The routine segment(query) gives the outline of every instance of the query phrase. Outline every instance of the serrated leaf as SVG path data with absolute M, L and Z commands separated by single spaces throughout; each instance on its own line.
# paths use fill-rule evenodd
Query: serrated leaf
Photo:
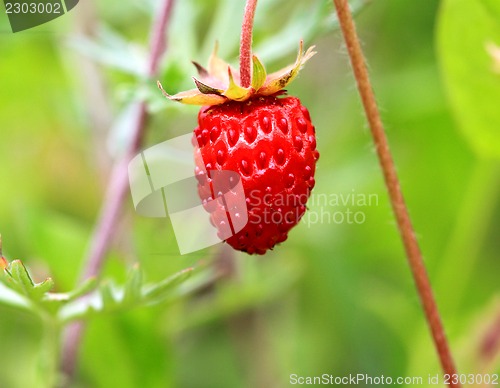
M 127 280 L 125 284 L 124 289 L 123 304 L 127 305 L 132 304 L 141 300 L 142 296 L 142 292 L 143 276 L 142 272 L 139 266 L 135 265 L 130 272 Z
M 74 300 L 79 298 L 95 289 L 97 286 L 97 279 L 93 277 L 86 280 L 79 286 L 75 290 L 65 293 L 47 293 L 44 300 L 50 302 L 70 302 Z
M 40 283 L 36 283 L 33 281 L 29 272 L 21 260 L 15 260 L 3 271 L 7 276 L 7 285 L 11 287 L 12 289 L 29 298 L 37 302 L 43 298 L 46 293 L 54 287 L 54 282 L 50 277 Z
M 266 70 L 264 66 L 257 56 L 253 55 L 253 65 L 252 84 L 252 88 L 255 90 L 259 90 L 265 82 L 267 74 Z
M 96 288 L 98 283 L 96 278 L 94 277 L 92 278 L 86 279 L 79 287 L 72 291 L 67 293 L 68 297 L 68 301 L 71 301 L 81 297 L 82 296 L 90 292 Z
M 34 286 L 30 293 L 32 297 L 38 299 L 42 299 L 44 295 L 50 291 L 54 286 L 54 282 L 52 278 L 47 278 L 46 280 L 40 283 L 34 285 Z
M 494 71 L 494 61 L 488 49 L 488 45 L 500 46 L 500 24 L 489 12 L 482 2 L 465 0 L 444 0 L 440 9 L 438 24 L 437 44 L 442 73 L 448 93 L 448 97 L 459 127 L 466 139 L 479 156 L 500 159 L 500 109 L 498 108 L 500 99 L 500 75 Z
M 34 286 L 34 283 L 29 273 L 23 263 L 19 260 L 14 260 L 9 267 L 9 271 L 12 277 L 13 282 L 16 288 L 25 295 L 29 295 Z
M 144 297 L 145 301 L 151 302 L 155 302 L 164 298 L 169 295 L 173 288 L 178 285 L 182 283 L 190 277 L 193 271 L 193 268 L 189 268 L 175 274 L 159 283 L 149 287 L 149 288 L 144 291 Z

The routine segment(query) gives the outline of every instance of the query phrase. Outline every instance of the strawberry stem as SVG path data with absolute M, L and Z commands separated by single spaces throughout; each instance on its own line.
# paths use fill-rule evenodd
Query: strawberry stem
M 240 78 L 242 87 L 247 88 L 251 86 L 251 69 L 252 47 L 252 38 L 253 22 L 257 4 L 257 0 L 247 0 L 242 27 L 240 45 Z
M 418 243 L 404 199 L 395 167 L 370 80 L 366 64 L 349 6 L 348 0 L 333 0 L 336 8 L 340 25 L 345 40 L 358 89 L 368 121 L 389 195 L 409 264 L 425 314 L 444 373 L 452 376 L 457 374 L 456 370 L 446 337 L 441 319 Z M 461 384 L 450 382 L 450 386 L 460 388 Z

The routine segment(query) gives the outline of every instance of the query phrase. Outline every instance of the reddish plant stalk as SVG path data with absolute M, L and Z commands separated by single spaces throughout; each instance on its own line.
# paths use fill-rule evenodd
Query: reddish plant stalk
M 114 234 L 129 187 L 128 172 L 128 164 L 139 150 L 144 136 L 148 117 L 146 102 L 139 102 L 136 107 L 136 112 L 130 142 L 124 155 L 113 168 L 99 217 L 94 229 L 81 278 L 82 280 L 99 275 L 109 248 L 113 240 Z M 154 77 L 157 73 L 161 57 L 165 50 L 165 42 L 166 32 L 172 12 L 174 0 L 163 0 L 159 7 L 153 24 L 151 28 L 149 59 L 147 65 L 147 76 Z M 81 321 L 68 326 L 63 340 L 62 351 L 62 369 L 69 378 L 73 374 L 76 363 L 77 355 L 84 329 L 84 325 Z
M 346 44 L 358 89 L 376 148 L 377 153 L 391 202 L 407 257 L 417 289 L 442 367 L 444 373 L 452 375 L 457 373 L 446 337 L 440 316 L 422 256 L 402 193 L 385 132 L 369 77 L 368 71 L 354 23 L 349 7 L 348 0 L 333 0 L 336 8 L 340 25 Z M 459 387 L 462 385 L 450 383 L 451 387 Z
M 241 32 L 240 49 L 240 78 L 241 86 L 247 88 L 251 86 L 252 54 L 252 41 L 253 21 L 257 4 L 257 0 L 247 0 Z

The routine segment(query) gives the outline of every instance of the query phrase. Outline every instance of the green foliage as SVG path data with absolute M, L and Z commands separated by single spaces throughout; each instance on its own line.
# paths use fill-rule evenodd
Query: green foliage
M 500 45 L 500 25 L 498 21 L 500 16 L 500 9 L 498 1 L 483 0 L 479 1 L 457 0 L 444 0 L 441 9 L 439 17 L 438 34 L 439 55 L 442 65 L 442 73 L 447 86 L 451 104 L 457 118 L 458 125 L 463 132 L 468 142 L 480 156 L 487 157 L 500 158 L 500 111 L 497 106 L 500 99 L 500 75 L 495 69 L 494 60 L 488 48 Z
M 31 311 L 36 314 L 49 314 L 62 323 L 67 323 L 73 320 L 92 317 L 99 314 L 124 311 L 141 306 L 155 304 L 168 300 L 173 300 L 175 296 L 179 294 L 177 287 L 185 282 L 192 274 L 194 268 L 189 268 L 179 272 L 155 284 L 144 284 L 142 271 L 137 264 L 132 268 L 124 285 L 119 287 L 114 286 L 110 281 L 104 281 L 99 284 L 95 278 L 88 279 L 72 291 L 65 293 L 55 293 L 49 292 L 54 286 L 54 282 L 50 277 L 39 283 L 35 283 L 25 265 L 19 260 L 14 260 L 4 269 L 3 284 L 15 292 L 1 292 L 0 302 Z M 198 286 L 202 286 L 206 282 L 214 281 L 213 277 L 209 277 L 205 275 L 201 284 L 197 281 Z

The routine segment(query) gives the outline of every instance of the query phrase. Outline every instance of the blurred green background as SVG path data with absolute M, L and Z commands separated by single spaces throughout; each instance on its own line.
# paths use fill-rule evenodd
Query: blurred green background
M 73 387 L 281 387 L 290 385 L 290 375 L 315 376 L 327 373 L 339 376 L 362 373 L 374 376 L 426 376 L 439 373 L 439 365 L 411 278 L 341 38 L 333 18 L 333 5 L 327 1 L 298 2 L 262 0 L 257 8 L 254 47 L 271 71 L 293 61 L 300 36 L 319 51 L 288 90 L 308 107 L 317 129 L 319 158 L 315 195 L 377 194 L 378 202 L 370 206 L 309 204 L 310 213 L 363 211 L 365 223 L 303 222 L 290 233 L 288 241 L 261 258 L 235 253 L 236 275 L 179 301 L 113 314 L 103 314 L 89 320 Z M 495 2 L 459 0 L 429 1 L 375 0 L 369 3 L 355 2 L 357 22 L 400 178 L 460 373 L 500 373 L 500 222 L 500 74 L 496 74 L 486 44 L 500 45 L 500 12 Z M 130 127 L 128 106 L 138 99 L 147 98 L 152 115 L 145 147 L 187 132 L 196 126 L 196 109 L 164 101 L 154 83 L 141 75 L 155 1 L 86 1 L 67 15 L 34 29 L 12 35 L 2 8 L 0 22 L 0 226 L 6 258 L 22 258 L 38 281 L 52 275 L 58 291 L 69 291 L 76 282 L 113 159 L 121 153 Z M 244 2 L 231 0 L 184 0 L 176 2 L 160 79 L 170 93 L 189 88 L 194 69 L 189 60 L 205 63 L 216 39 L 220 44 L 220 55 L 235 64 Z M 137 216 L 129 199 L 103 275 L 121 284 L 132 264 L 139 261 L 148 282 L 158 281 L 181 269 L 195 265 L 200 272 L 212 265 L 220 246 L 180 257 L 169 222 Z M 38 318 L 0 303 L 1 387 L 35 387 L 43 334 Z M 489 337 L 496 350 L 486 355 L 484 345 Z

